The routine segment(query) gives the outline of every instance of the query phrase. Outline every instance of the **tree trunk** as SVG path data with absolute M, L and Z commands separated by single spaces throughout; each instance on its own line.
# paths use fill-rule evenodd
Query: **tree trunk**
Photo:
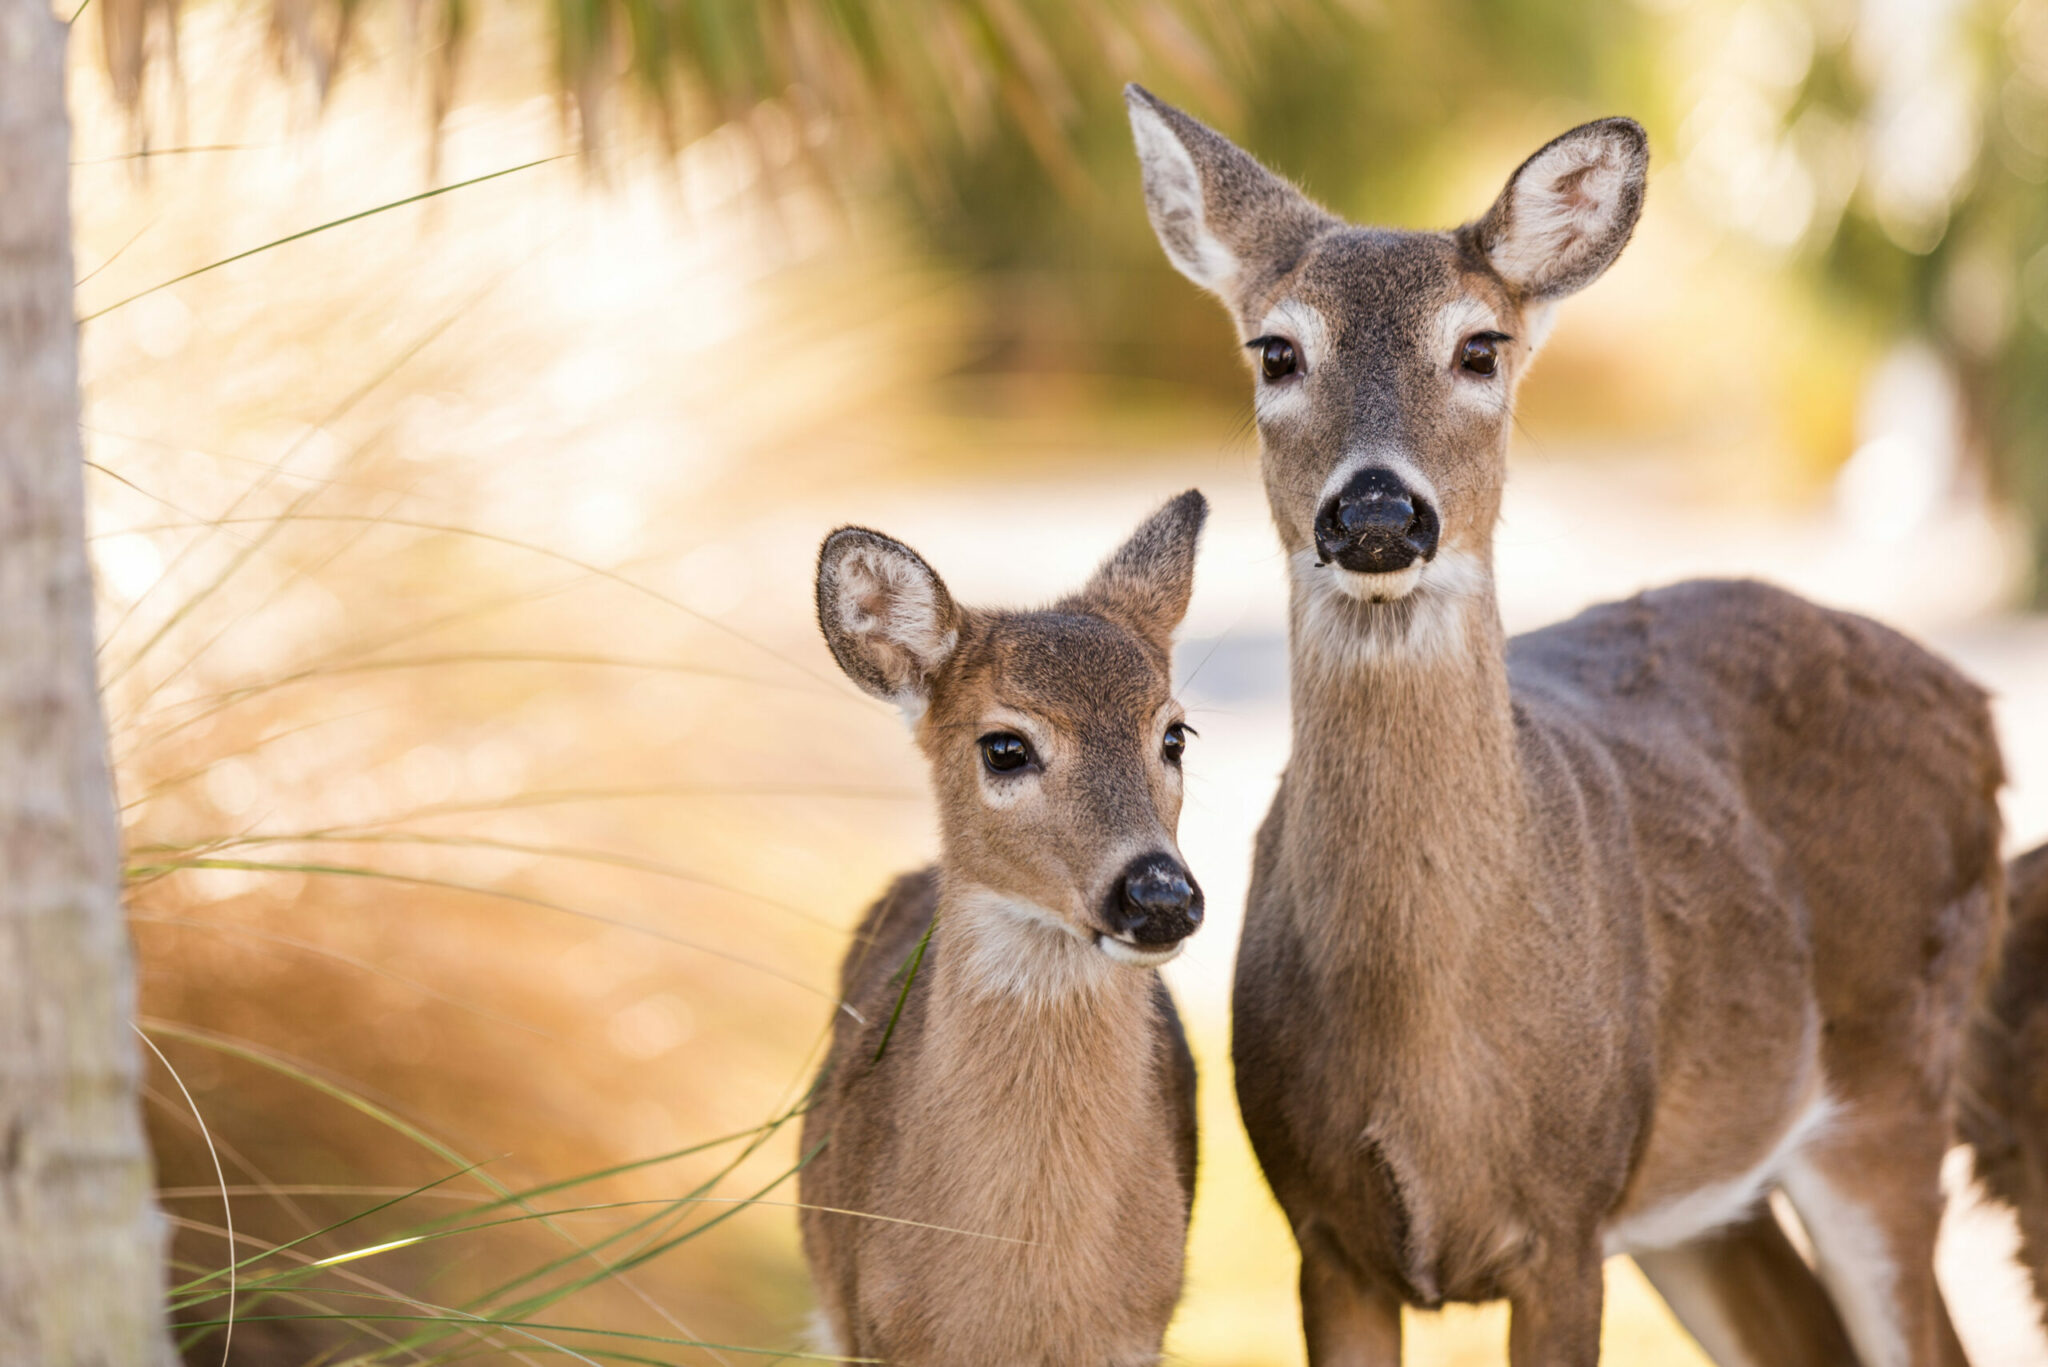
M 69 128 L 64 96 L 65 33 L 45 0 L 0 0 L 0 1367 L 162 1367 L 173 1360 L 163 1320 L 163 1226 L 151 1198 L 151 1171 L 138 1098 L 138 1049 L 132 1036 L 133 974 L 120 901 L 118 834 L 93 654 L 93 599 L 83 537 L 83 488 L 68 200 Z

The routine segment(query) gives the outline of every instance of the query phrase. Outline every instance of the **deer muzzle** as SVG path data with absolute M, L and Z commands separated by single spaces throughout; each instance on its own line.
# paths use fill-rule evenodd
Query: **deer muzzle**
M 1314 530 L 1319 559 L 1358 573 L 1378 574 L 1397 573 L 1434 555 L 1441 527 L 1437 511 L 1426 497 L 1411 489 L 1398 473 L 1383 467 L 1367 467 L 1356 472 L 1338 491 L 1326 499 L 1316 516 Z
M 1097 933 L 1097 945 L 1114 958 L 1142 965 L 1161 963 L 1177 954 L 1186 938 L 1202 925 L 1205 903 L 1200 889 L 1179 859 L 1162 851 L 1140 855 L 1125 867 L 1106 897 L 1102 915 L 1107 929 Z

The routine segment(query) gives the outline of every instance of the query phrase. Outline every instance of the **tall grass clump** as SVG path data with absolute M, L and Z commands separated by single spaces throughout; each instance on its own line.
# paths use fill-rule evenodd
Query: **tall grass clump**
M 810 542 L 835 492 L 873 472 L 901 394 L 932 377 L 931 341 L 959 330 L 957 291 L 889 250 L 886 222 L 857 253 L 795 197 L 772 208 L 787 233 L 767 234 L 757 185 L 700 157 L 684 187 L 642 168 L 594 189 L 543 110 L 488 100 L 445 132 L 439 196 L 419 199 L 418 163 L 394 164 L 389 147 L 421 136 L 408 109 L 339 90 L 318 127 L 289 136 L 291 95 L 265 84 L 190 94 L 188 152 L 135 166 L 94 156 L 126 127 L 85 83 L 79 176 L 94 548 L 103 594 L 101 660 L 126 838 L 162 1198 L 175 1230 L 171 1319 L 192 1362 L 731 1361 L 797 1354 L 807 1295 L 792 1255 L 795 1125 L 831 1011 L 843 925 L 924 828 L 918 786 L 890 758 L 889 723 L 825 676 L 805 614 Z M 232 67 L 254 44 L 249 28 L 208 10 L 188 20 L 187 65 Z

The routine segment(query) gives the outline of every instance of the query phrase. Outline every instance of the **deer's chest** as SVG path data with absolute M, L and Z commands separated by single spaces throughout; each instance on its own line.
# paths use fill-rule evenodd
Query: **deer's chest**
M 995 1161 L 961 1165 L 957 1154 L 941 1166 L 895 1173 L 901 1224 L 874 1222 L 863 1231 L 854 1317 L 866 1352 L 902 1363 L 1131 1364 L 1154 1362 L 1179 1295 L 1187 1214 L 1169 1163 L 1132 1162 L 1102 1167 L 1078 1164 L 1042 1146 L 1023 1151 L 995 1142 L 984 1153 Z
M 1632 1127 L 1640 1117 L 1620 1030 L 1609 1023 L 1543 1017 L 1509 991 L 1480 1002 L 1462 1000 L 1440 1017 L 1384 1012 L 1303 965 L 1300 946 L 1262 944 L 1249 932 L 1237 997 L 1236 1072 L 1244 1116 L 1259 1157 L 1298 1231 L 1313 1222 L 1337 1240 L 1352 1260 L 1377 1271 L 1419 1304 L 1495 1298 L 1533 1252 L 1573 1225 L 1579 1210 L 1611 1206 L 1627 1173 Z M 1317 1023 L 1313 1041 L 1301 1036 L 1303 1019 Z

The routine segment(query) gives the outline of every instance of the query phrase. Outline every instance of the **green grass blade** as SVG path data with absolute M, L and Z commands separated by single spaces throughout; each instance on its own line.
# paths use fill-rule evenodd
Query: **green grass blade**
M 905 1006 L 910 990 L 924 959 L 939 918 L 935 913 L 912 953 L 894 976 L 902 977 L 902 983 L 882 1038 L 871 1061 L 871 1065 L 880 1061 L 893 1036 Z

